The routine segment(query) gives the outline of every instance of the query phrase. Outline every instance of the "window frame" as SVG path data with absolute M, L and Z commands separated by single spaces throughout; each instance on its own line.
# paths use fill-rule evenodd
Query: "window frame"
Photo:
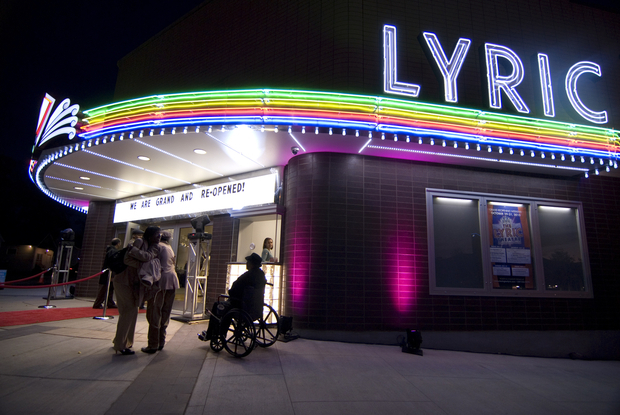
M 593 298 L 590 267 L 582 202 L 498 194 L 426 188 L 427 227 L 429 278 L 429 294 L 434 295 L 452 295 L 506 297 L 576 298 Z M 437 287 L 435 255 L 434 214 L 433 199 L 437 197 L 470 199 L 478 202 L 478 218 L 480 226 L 483 281 L 483 288 L 463 288 Z M 530 230 L 532 265 L 534 276 L 535 288 L 527 290 L 493 288 L 489 235 L 488 202 L 498 202 L 520 204 L 526 205 Z M 538 210 L 540 205 L 576 209 L 577 230 L 580 245 L 585 291 L 555 291 L 546 289 L 543 262 Z

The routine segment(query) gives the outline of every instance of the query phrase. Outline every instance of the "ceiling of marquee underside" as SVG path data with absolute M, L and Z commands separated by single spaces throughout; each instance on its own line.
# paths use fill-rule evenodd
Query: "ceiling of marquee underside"
M 290 133 L 285 129 L 275 132 L 272 127 L 262 131 L 257 127 L 241 127 L 227 126 L 224 132 L 215 125 L 211 132 L 166 133 L 102 143 L 71 153 L 54 161 L 45 171 L 44 182 L 51 192 L 77 206 L 86 207 L 91 200 L 114 201 L 216 180 L 235 180 L 235 175 L 286 165 L 294 155 L 291 148 L 300 147 L 297 156 L 315 152 L 333 152 L 461 165 L 484 168 L 566 176 L 584 175 L 583 171 L 544 167 L 563 165 L 570 168 L 593 169 L 599 165 L 591 165 L 589 158 L 582 164 L 578 158 L 575 162 L 554 160 L 548 156 L 543 160 L 537 152 L 532 158 L 528 150 L 522 157 L 517 150 L 514 155 L 510 155 L 507 148 L 500 154 L 497 147 L 491 147 L 491 153 L 485 145 L 478 152 L 474 144 L 466 150 L 463 143 L 458 143 L 458 148 L 453 147 L 454 141 L 436 139 L 433 146 L 426 137 L 421 145 L 414 136 L 409 143 L 400 135 L 395 142 L 392 134 L 386 134 L 384 140 L 376 134 L 369 143 L 368 131 L 356 136 L 354 131 L 347 131 L 345 136 L 336 128 L 331 135 L 324 127 L 317 135 L 311 127 L 303 134 L 298 127 Z M 620 177 L 617 168 L 607 173 L 602 165 L 602 174 Z M 150 161 L 140 161 L 138 156 L 147 156 Z M 207 154 L 196 154 L 195 149 L 205 150 Z M 42 156 L 53 152 L 49 149 Z

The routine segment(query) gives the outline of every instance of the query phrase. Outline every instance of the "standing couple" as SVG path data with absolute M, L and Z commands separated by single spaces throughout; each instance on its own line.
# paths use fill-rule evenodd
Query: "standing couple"
M 175 255 L 169 244 L 171 237 L 170 233 L 161 231 L 159 227 L 151 226 L 146 229 L 142 238 L 133 239 L 125 256 L 126 270 L 114 276 L 113 282 L 116 293 L 119 316 L 113 349 L 118 353 L 125 355 L 131 355 L 135 353 L 131 348 L 133 345 L 135 329 L 140 305 L 145 298 L 147 302 L 146 318 L 149 324 L 148 335 L 148 345 L 140 350 L 146 353 L 154 353 L 164 348 L 166 333 L 174 300 L 176 290 L 179 286 L 178 278 L 175 271 Z M 149 288 L 145 288 L 140 279 L 139 272 L 141 268 L 159 269 L 153 265 L 152 261 L 158 261 L 161 266 L 161 278 Z

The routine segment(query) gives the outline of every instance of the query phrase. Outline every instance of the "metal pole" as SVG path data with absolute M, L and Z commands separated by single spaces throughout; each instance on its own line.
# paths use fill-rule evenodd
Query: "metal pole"
M 52 286 L 50 286 L 48 290 L 48 293 L 46 305 L 42 305 L 37 307 L 40 308 L 49 309 L 52 308 L 56 308 L 56 305 L 50 305 L 50 300 L 52 296 Z M 53 276 L 56 272 L 56 266 L 54 266 Z M 54 279 L 54 277 L 52 277 L 52 282 Z
M 106 311 L 107 311 L 109 295 L 110 285 L 112 282 L 112 271 L 108 269 L 106 271 L 108 274 L 108 279 L 106 289 L 106 295 L 104 300 L 103 315 L 101 316 L 94 316 L 93 319 L 104 320 L 114 319 L 114 317 L 112 316 L 106 316 Z

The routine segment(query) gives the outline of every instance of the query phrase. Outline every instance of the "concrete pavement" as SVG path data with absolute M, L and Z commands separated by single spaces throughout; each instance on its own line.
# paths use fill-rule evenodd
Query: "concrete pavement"
M 78 319 L 0 328 L 0 414 L 61 414 L 65 415 L 178 414 L 198 415 L 249 412 L 253 414 L 354 414 L 358 415 L 384 413 L 435 414 L 620 414 L 620 362 L 523 357 L 425 349 L 423 356 L 402 353 L 397 346 L 318 341 L 301 338 L 287 343 L 279 342 L 267 349 L 258 348 L 245 358 L 237 360 L 225 352 L 213 353 L 207 343 L 197 340 L 196 333 L 206 329 L 206 323 L 189 324 L 171 320 L 167 344 L 163 351 L 149 356 L 138 351 L 146 344 L 147 325 L 144 314 L 139 314 L 134 356 L 115 355 L 111 347 L 117 320 Z M 28 292 L 6 289 L 0 292 L 0 312 L 35 308 L 45 303 L 40 292 Z M 51 301 L 59 307 L 82 307 L 92 305 L 92 298 Z

